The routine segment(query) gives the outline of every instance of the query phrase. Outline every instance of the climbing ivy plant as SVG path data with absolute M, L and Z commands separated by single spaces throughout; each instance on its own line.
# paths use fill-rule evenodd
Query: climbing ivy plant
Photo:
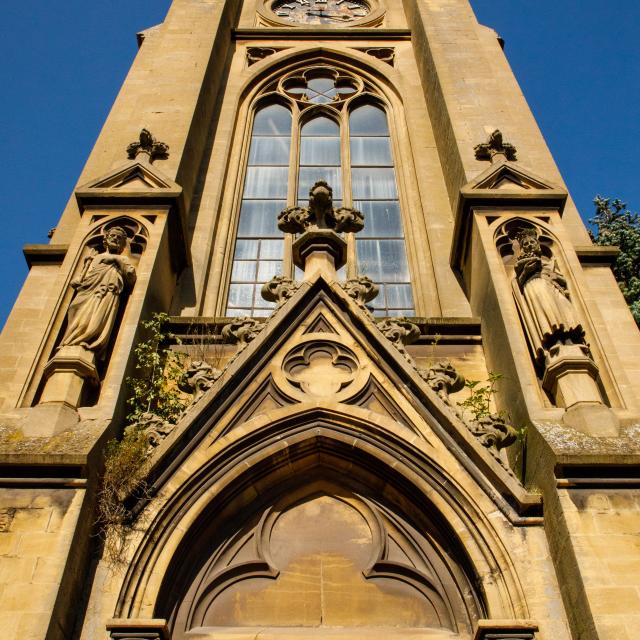
M 140 323 L 146 336 L 134 347 L 136 375 L 126 378 L 131 394 L 128 402 L 130 409 L 127 419 L 131 426 L 127 427 L 121 440 L 114 439 L 108 442 L 104 452 L 105 464 L 101 487 L 98 496 L 97 528 L 104 543 L 104 556 L 110 567 L 118 567 L 125 559 L 129 534 L 134 526 L 132 515 L 126 505 L 126 498 L 135 492 L 143 495 L 146 491 L 145 476 L 148 470 L 149 452 L 149 442 L 141 420 L 145 414 L 152 413 L 169 422 L 176 423 L 185 409 L 186 401 L 178 386 L 184 377 L 185 354 L 177 353 L 169 348 L 169 341 L 175 337 L 164 329 L 169 318 L 167 314 L 157 312 L 150 320 Z
M 136 375 L 127 378 L 127 384 L 130 390 L 130 397 L 128 401 L 131 410 L 127 419 L 132 423 L 137 422 L 144 413 L 152 413 L 171 423 L 176 423 L 186 408 L 184 395 L 179 388 L 185 372 L 185 354 L 179 353 L 170 348 L 168 341 L 176 338 L 165 329 L 170 316 L 164 313 L 155 313 L 150 320 L 141 323 L 147 339 L 139 341 L 134 350 Z

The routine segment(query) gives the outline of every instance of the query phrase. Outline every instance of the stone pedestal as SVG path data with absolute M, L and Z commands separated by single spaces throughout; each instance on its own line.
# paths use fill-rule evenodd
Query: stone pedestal
M 295 265 L 304 270 L 304 280 L 309 280 L 317 274 L 322 275 L 326 280 L 331 281 L 336 279 L 338 270 L 346 263 L 347 245 L 346 241 L 334 231 L 327 229 L 310 229 L 302 234 L 293 244 L 293 260 Z
M 557 345 L 551 349 L 546 365 L 543 381 L 543 387 L 555 400 L 557 406 L 567 408 L 562 420 L 566 425 L 593 436 L 617 436 L 619 431 L 619 423 L 614 413 L 604 404 L 600 388 L 597 382 L 598 376 L 598 368 L 591 358 L 585 345 Z
M 474 636 L 474 640 L 535 640 L 538 629 L 538 623 L 528 620 L 479 620 L 477 628 Z
M 85 383 L 98 384 L 99 379 L 95 361 L 95 354 L 91 351 L 80 346 L 65 346 L 58 350 L 55 356 L 47 363 L 44 374 L 46 379 L 45 386 L 41 396 L 39 404 L 60 403 L 76 409 L 80 404 Z
M 168 640 L 169 636 L 166 620 L 162 619 L 113 619 L 108 621 L 106 628 L 113 640 L 131 640 L 135 639 L 144 640 Z

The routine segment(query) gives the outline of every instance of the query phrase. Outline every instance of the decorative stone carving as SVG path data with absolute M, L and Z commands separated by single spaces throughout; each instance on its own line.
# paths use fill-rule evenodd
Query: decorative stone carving
M 466 423 L 470 431 L 479 441 L 507 470 L 510 470 L 504 449 L 514 443 L 517 438 L 517 434 L 514 428 L 506 423 L 505 419 L 498 414 L 492 414 L 478 419 L 472 422 Z
M 343 389 L 350 386 L 354 381 L 359 368 L 358 360 L 351 350 L 340 344 L 331 341 L 321 340 L 314 341 L 301 345 L 288 354 L 283 362 L 283 371 L 288 381 L 308 395 L 319 398 L 327 398 L 333 396 Z
M 243 317 L 233 321 L 224 326 L 222 330 L 222 336 L 225 341 L 234 344 L 238 344 L 242 349 L 259 335 L 263 327 L 261 322 L 253 318 L 247 317 Z
M 484 161 L 489 159 L 492 163 L 501 158 L 511 161 L 517 160 L 516 154 L 517 150 L 513 145 L 503 140 L 503 135 L 500 130 L 495 130 L 489 137 L 487 142 L 479 144 L 474 148 L 476 160 Z
M 447 360 L 442 360 L 435 364 L 426 370 L 419 370 L 419 373 L 431 388 L 445 403 L 449 404 L 450 400 L 449 395 L 461 390 L 464 387 L 465 381 L 464 377 L 458 373 L 451 363 Z
M 347 208 L 333 209 L 333 189 L 324 181 L 317 181 L 309 192 L 309 208 L 294 207 L 283 210 L 278 218 L 278 227 L 286 233 L 301 234 L 295 241 L 292 248 L 293 264 L 305 270 L 305 279 L 310 280 L 316 272 L 321 274 L 328 280 L 335 280 L 337 270 L 346 263 L 347 242 L 338 233 L 359 232 L 364 226 L 364 219 L 362 213 L 354 209 Z
M 9 532 L 15 513 L 15 508 L 4 508 L 0 510 L 0 533 L 4 533 Z
M 290 233 L 294 234 L 304 232 L 310 224 L 310 217 L 311 215 L 308 209 L 297 207 L 290 207 L 283 210 L 278 217 L 278 225 L 279 229 L 286 233 Z
M 248 47 L 246 53 L 247 57 L 247 61 L 248 67 L 274 54 L 282 49 L 278 48 L 264 47 Z
M 190 407 L 197 403 L 202 397 L 213 385 L 218 379 L 222 375 L 222 371 L 218 370 L 208 363 L 203 361 L 193 361 L 186 372 L 184 382 L 180 386 L 180 390 L 193 394 L 192 401 Z
M 395 55 L 395 49 L 391 47 L 366 47 L 364 48 L 357 48 L 357 50 L 361 51 L 386 63 L 394 67 Z
M 332 230 L 338 233 L 345 232 L 359 232 L 364 226 L 364 216 L 357 210 L 343 207 L 337 210 L 333 208 L 333 191 L 326 181 L 317 181 L 309 192 L 309 208 L 294 207 L 283 210 L 278 218 L 278 226 L 283 232 L 296 234 L 303 233 L 311 229 L 324 230 Z
M 349 279 L 342 285 L 347 294 L 356 301 L 359 305 L 363 307 L 377 297 L 379 293 L 379 288 L 371 279 L 366 276 L 359 276 L 359 277 Z
M 90 256 L 85 261 L 84 269 L 80 277 L 71 282 L 71 286 L 76 292 L 67 314 L 67 326 L 59 348 L 79 346 L 98 354 L 106 348 L 115 322 L 121 297 L 127 290 L 132 288 L 136 278 L 136 270 L 125 252 L 127 245 L 127 235 L 123 227 L 115 226 L 105 231 L 103 241 L 105 252 Z
M 405 318 L 390 318 L 378 322 L 378 328 L 389 341 L 391 341 L 394 345 L 407 360 L 412 360 L 406 349 L 405 346 L 418 340 L 420 336 L 420 328 L 414 323 Z
M 263 285 L 261 292 L 262 298 L 270 302 L 276 302 L 278 307 L 282 305 L 293 296 L 298 289 L 300 284 L 287 277 L 282 275 L 274 276 L 274 277 Z
M 175 425 L 166 421 L 158 415 L 151 413 L 145 413 L 140 416 L 138 421 L 125 429 L 125 434 L 140 430 L 144 432 L 148 444 L 147 452 L 150 453 L 162 443 L 175 427 Z
M 169 146 L 165 143 L 157 141 L 153 135 L 146 129 L 142 129 L 139 136 L 139 140 L 128 145 L 127 150 L 128 159 L 136 159 L 141 154 L 146 155 L 151 163 L 156 159 L 164 159 L 168 158 Z

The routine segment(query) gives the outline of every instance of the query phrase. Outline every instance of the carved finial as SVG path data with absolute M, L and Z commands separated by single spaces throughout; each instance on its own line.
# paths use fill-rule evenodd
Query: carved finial
M 378 328 L 389 341 L 391 341 L 394 345 L 407 360 L 412 360 L 404 345 L 410 344 L 417 341 L 420 336 L 420 331 L 419 326 L 405 318 L 389 318 L 378 322 Z
M 146 129 L 142 129 L 139 136 L 139 140 L 128 145 L 127 152 L 129 159 L 136 159 L 140 154 L 144 154 L 149 157 L 149 162 L 152 162 L 156 159 L 166 159 L 168 156 L 169 146 L 165 143 L 156 141 L 153 135 Z
M 292 280 L 292 279 L 282 275 L 277 275 L 263 285 L 261 292 L 262 298 L 270 302 L 276 302 L 279 307 L 293 296 L 301 284 Z
M 475 152 L 475 156 L 477 160 L 487 160 L 494 162 L 497 156 L 501 156 L 510 161 L 517 161 L 516 152 L 516 148 L 511 144 L 504 141 L 502 132 L 496 129 L 489 137 L 487 142 L 479 144 L 474 148 Z
M 357 302 L 361 306 L 363 306 L 377 297 L 379 293 L 379 288 L 371 279 L 366 276 L 359 276 L 359 277 L 349 279 L 342 285 L 347 294 Z
M 338 232 L 359 232 L 364 226 L 364 218 L 361 212 L 354 209 L 343 207 L 337 210 L 333 208 L 333 195 L 332 188 L 324 181 L 317 181 L 309 192 L 309 204 L 308 208 L 293 207 L 283 210 L 278 217 L 278 225 L 281 230 L 287 233 L 303 233 L 309 229 L 330 230 Z

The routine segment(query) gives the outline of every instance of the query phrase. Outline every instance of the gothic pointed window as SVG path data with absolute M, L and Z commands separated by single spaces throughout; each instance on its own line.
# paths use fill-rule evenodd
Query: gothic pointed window
M 269 85 L 260 97 L 259 106 L 255 114 L 238 225 L 226 315 L 268 316 L 274 305 L 263 300 L 260 294 L 262 284 L 277 274 L 293 275 L 289 249 L 291 243 L 277 227 L 277 214 L 287 206 L 307 206 L 309 189 L 317 180 L 326 180 L 333 189 L 335 206 L 354 206 L 365 214 L 365 227 L 358 237 L 348 234 L 351 260 L 341 276 L 367 275 L 380 286 L 380 296 L 371 304 L 375 315 L 414 315 L 414 305 L 387 114 L 380 98 L 374 88 L 358 76 L 332 67 L 317 65 L 290 73 Z
M 274 104 L 258 111 L 255 116 L 244 189 L 240 212 L 228 300 L 228 315 L 239 316 L 266 316 L 270 314 L 272 305 L 261 298 L 260 291 L 262 284 L 274 276 L 283 273 L 284 235 L 277 227 L 277 215 L 287 204 L 287 195 L 290 158 L 292 117 L 290 111 L 282 105 Z
M 350 130 L 352 193 L 354 207 L 362 211 L 365 219 L 365 227 L 357 238 L 356 245 L 359 273 L 369 276 L 380 287 L 380 293 L 372 304 L 378 315 L 413 315 L 413 301 L 394 165 L 392 157 L 389 132 L 386 114 L 379 106 L 366 104 L 351 111 L 349 120 Z

